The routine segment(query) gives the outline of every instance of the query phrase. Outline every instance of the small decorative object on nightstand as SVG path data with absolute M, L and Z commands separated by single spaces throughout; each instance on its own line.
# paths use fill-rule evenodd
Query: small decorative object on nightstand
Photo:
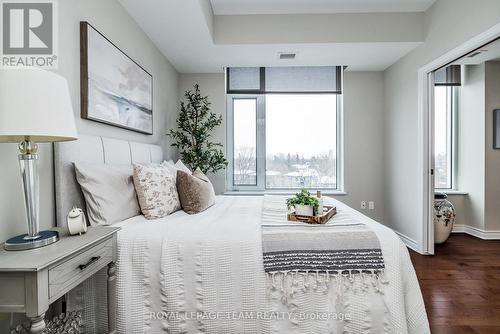
M 68 213 L 67 218 L 67 226 L 70 234 L 73 235 L 79 234 L 80 235 L 87 232 L 87 222 L 83 210 L 79 208 L 73 207 L 73 209 Z
M 115 290 L 116 233 L 121 229 L 118 227 L 94 227 L 89 229 L 87 233 L 80 236 L 74 236 L 62 235 L 59 242 L 45 247 L 18 252 L 11 252 L 4 250 L 0 250 L 0 312 L 24 312 L 31 320 L 30 333 L 42 333 L 46 326 L 44 317 L 49 305 L 103 268 L 108 267 L 108 316 L 109 332 L 114 334 L 116 325 Z
M 443 243 L 447 240 L 451 233 L 455 219 L 455 210 L 451 202 L 447 200 L 447 195 L 444 193 L 436 192 L 434 202 L 434 240 L 436 244 Z
M 18 143 L 18 156 L 23 188 L 27 222 L 27 233 L 7 240 L 3 246 L 8 250 L 22 250 L 40 247 L 56 242 L 58 238 L 57 231 L 39 231 L 39 198 L 38 143 L 64 141 L 77 139 L 77 134 L 68 86 L 64 78 L 52 72 L 34 68 L 32 69 L 14 69 L 0 70 L 0 142 Z

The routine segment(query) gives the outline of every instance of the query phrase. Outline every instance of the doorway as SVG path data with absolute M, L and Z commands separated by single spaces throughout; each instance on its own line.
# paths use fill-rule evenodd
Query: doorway
M 422 253 L 432 255 L 435 251 L 435 241 L 434 220 L 434 203 L 435 193 L 446 197 L 454 205 L 457 218 L 454 231 L 467 233 L 483 239 L 492 239 L 500 237 L 494 222 L 489 222 L 487 213 L 491 211 L 495 199 L 488 197 L 500 190 L 500 183 L 492 172 L 494 164 L 500 163 L 500 150 L 495 151 L 493 142 L 495 137 L 494 124 L 494 108 L 500 109 L 500 100 L 490 91 L 500 83 L 500 27 L 494 27 L 488 31 L 476 37 L 419 70 L 419 106 L 421 126 L 422 182 L 421 192 L 422 202 L 423 239 L 421 245 Z M 442 235 L 436 234 L 438 239 L 442 239 Z

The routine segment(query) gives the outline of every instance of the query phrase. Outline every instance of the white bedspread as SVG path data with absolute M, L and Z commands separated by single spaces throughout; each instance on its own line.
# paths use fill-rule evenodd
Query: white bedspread
M 118 235 L 117 290 L 118 302 L 117 327 L 119 333 L 275 333 L 414 333 L 421 334 L 430 333 L 426 314 L 417 279 L 406 248 L 397 235 L 391 230 L 337 201 L 338 214 L 333 218 L 340 221 L 360 220 L 371 228 L 379 238 L 386 267 L 385 273 L 389 282 L 384 288 L 384 294 L 350 291 L 344 294 L 341 301 L 335 291 L 315 290 L 299 293 L 296 297 L 298 308 L 293 320 L 288 319 L 288 315 L 274 312 L 289 311 L 288 307 L 279 301 L 266 297 L 266 278 L 262 265 L 261 224 L 262 197 L 227 197 L 219 196 L 216 205 L 201 214 L 190 216 L 181 211 L 162 219 L 147 222 L 141 215 L 118 224 L 123 228 Z M 341 313 L 347 315 L 348 320 L 337 319 L 317 320 L 317 316 L 326 316 Z

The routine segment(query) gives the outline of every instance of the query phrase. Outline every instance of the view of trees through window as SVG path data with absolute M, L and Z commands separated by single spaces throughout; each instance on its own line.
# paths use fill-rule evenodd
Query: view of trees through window
M 265 185 L 266 189 L 313 188 L 337 188 L 337 94 L 267 94 L 264 99 L 265 129 L 261 131 L 265 145 Z M 256 119 L 257 109 L 256 99 L 233 99 L 234 145 L 234 185 L 255 185 L 257 180 L 256 155 L 256 143 L 259 132 Z
M 234 138 L 233 142 L 234 148 L 234 176 L 234 185 L 256 185 L 257 179 L 256 152 L 257 102 L 255 98 L 243 99 L 233 99 Z

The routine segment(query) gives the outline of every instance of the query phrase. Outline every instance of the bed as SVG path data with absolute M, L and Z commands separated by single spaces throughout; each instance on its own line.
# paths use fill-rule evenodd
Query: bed
M 379 240 L 385 266 L 383 286 L 377 288 L 363 281 L 314 278 L 310 281 L 303 276 L 298 285 L 304 288 L 294 290 L 293 299 L 284 300 L 280 297 L 288 287 L 278 286 L 263 268 L 262 231 L 268 198 L 264 196 L 218 196 L 214 206 L 197 215 L 188 215 L 181 210 L 161 219 L 147 221 L 142 215 L 117 223 L 122 229 L 118 235 L 117 285 L 117 332 L 122 333 L 404 333 L 430 333 L 426 314 L 417 279 L 406 248 L 397 235 L 391 230 L 336 200 L 327 199 L 337 207 L 337 213 L 332 222 L 340 224 L 361 223 L 372 231 Z M 159 146 L 83 135 L 77 142 L 57 144 L 55 148 L 56 196 L 58 224 L 64 226 L 64 213 L 73 205 L 85 206 L 82 195 L 75 180 L 72 163 L 78 161 L 107 163 L 162 162 L 162 150 Z M 79 300 L 83 305 L 90 325 L 86 327 L 88 332 L 99 332 L 99 323 L 104 305 L 94 303 L 92 296 L 100 295 L 105 287 L 97 278 L 85 284 Z M 290 288 L 298 284 L 290 281 Z

